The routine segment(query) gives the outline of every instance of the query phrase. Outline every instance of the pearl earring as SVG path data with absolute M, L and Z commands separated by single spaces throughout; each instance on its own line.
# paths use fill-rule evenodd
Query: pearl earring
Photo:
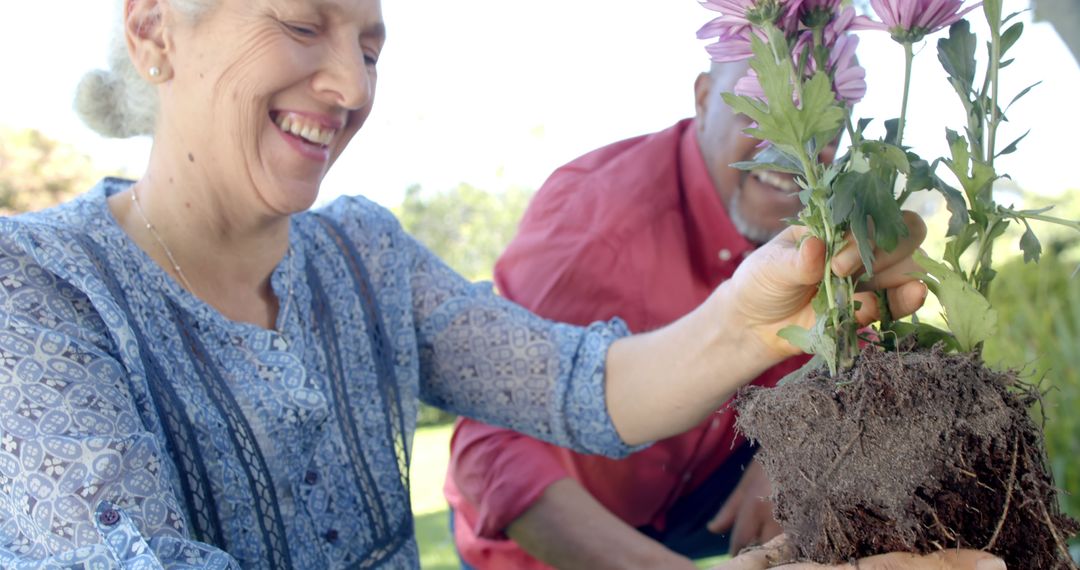
M 155 78 L 161 75 L 161 71 L 158 67 L 154 66 L 151 66 L 148 71 L 150 76 Z

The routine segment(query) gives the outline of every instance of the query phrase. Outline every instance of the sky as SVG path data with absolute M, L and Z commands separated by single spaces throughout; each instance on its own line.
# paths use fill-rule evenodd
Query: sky
M 379 63 L 378 93 L 372 115 L 325 180 L 319 202 L 344 194 L 362 194 L 390 208 L 400 203 L 407 188 L 417 183 L 429 192 L 449 189 L 463 182 L 489 191 L 538 187 L 553 169 L 583 153 L 616 140 L 661 129 L 693 113 L 693 80 L 708 64 L 704 44 L 693 33 L 714 15 L 694 0 L 382 0 L 390 37 Z M 71 109 L 72 93 L 83 72 L 106 66 L 106 50 L 119 4 L 116 0 L 5 0 L 0 6 L 0 126 L 38 129 L 89 154 L 100 167 L 140 175 L 149 155 L 150 139 L 105 140 L 83 126 Z M 1074 168 L 1080 114 L 1074 109 L 1080 88 L 1080 69 L 1050 25 L 1025 18 L 1028 30 L 1014 51 L 1017 62 L 1003 72 L 1003 93 L 1010 96 L 1034 81 L 1044 81 L 1011 110 L 999 147 L 1031 128 L 1018 153 L 999 163 L 1024 189 L 1051 195 L 1080 187 L 1080 176 Z M 925 158 L 945 153 L 944 126 L 962 129 L 962 112 L 936 61 L 935 36 L 918 47 L 907 140 Z M 899 113 L 903 58 L 901 49 L 882 33 L 863 33 L 859 54 L 868 74 L 869 93 L 857 115 L 877 118 L 876 124 Z M 1007 13 L 1027 7 L 1026 0 L 1005 0 Z

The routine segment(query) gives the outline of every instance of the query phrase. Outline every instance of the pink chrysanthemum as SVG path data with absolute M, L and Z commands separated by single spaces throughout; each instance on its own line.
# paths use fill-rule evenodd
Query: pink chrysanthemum
M 836 42 L 838 38 L 851 31 L 871 30 L 880 28 L 879 24 L 867 17 L 857 15 L 853 7 L 847 7 L 840 10 L 832 20 L 826 26 L 824 30 L 824 40 L 827 45 L 831 45 Z
M 878 27 L 886 30 L 899 42 L 911 43 L 921 40 L 924 36 L 949 26 L 959 20 L 971 10 L 981 5 L 981 1 L 964 8 L 965 0 L 871 0 L 872 7 L 882 22 Z
M 842 0 L 788 0 L 786 7 L 785 18 L 796 22 L 800 22 L 808 26 L 813 26 L 815 21 L 821 18 L 829 19 L 842 4 Z
M 858 64 L 855 54 L 859 41 L 859 37 L 852 34 L 844 34 L 839 37 L 830 52 L 828 64 L 830 72 L 833 77 L 834 89 L 839 99 L 853 104 L 859 101 L 866 95 L 867 85 L 865 81 L 866 71 Z
M 789 3 L 799 3 L 807 0 L 700 0 L 703 7 L 720 13 L 721 15 L 705 25 L 698 32 L 699 39 L 720 36 L 736 36 L 746 31 L 752 26 L 762 26 L 767 21 L 788 33 L 794 33 L 798 27 L 797 11 L 793 12 L 789 9 Z
M 854 105 L 865 96 L 867 89 L 865 69 L 859 65 L 855 56 L 859 38 L 852 34 L 844 34 L 839 36 L 831 47 L 827 64 L 829 72 L 833 79 L 833 89 L 838 100 Z M 748 73 L 737 81 L 733 88 L 734 93 L 738 95 L 764 99 L 765 94 L 755 71 L 751 69 Z M 811 57 L 805 76 L 810 77 L 815 73 L 818 67 Z M 798 58 L 798 51 L 810 45 L 810 41 L 800 42 L 801 47 L 797 47 L 795 57 Z
M 720 12 L 720 16 L 705 24 L 697 33 L 698 39 L 707 39 L 713 37 L 736 37 L 752 28 L 746 12 L 754 6 L 754 0 L 704 0 L 701 5 L 710 10 Z

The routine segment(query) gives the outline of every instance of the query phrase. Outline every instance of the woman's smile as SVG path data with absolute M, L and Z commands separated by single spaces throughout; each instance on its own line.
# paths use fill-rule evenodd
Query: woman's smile
M 328 117 L 289 111 L 276 111 L 271 113 L 271 118 L 282 137 L 293 149 L 306 158 L 323 163 L 327 162 L 331 157 L 330 146 L 341 127 L 342 122 Z

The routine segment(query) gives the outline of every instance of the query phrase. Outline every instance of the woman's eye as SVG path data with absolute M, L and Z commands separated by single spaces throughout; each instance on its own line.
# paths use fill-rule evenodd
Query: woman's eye
M 283 23 L 284 26 L 291 32 L 299 36 L 306 37 L 313 37 L 317 35 L 317 30 L 310 26 L 301 25 L 299 24 Z
M 364 53 L 365 64 L 371 66 L 376 66 L 378 62 L 378 56 Z

